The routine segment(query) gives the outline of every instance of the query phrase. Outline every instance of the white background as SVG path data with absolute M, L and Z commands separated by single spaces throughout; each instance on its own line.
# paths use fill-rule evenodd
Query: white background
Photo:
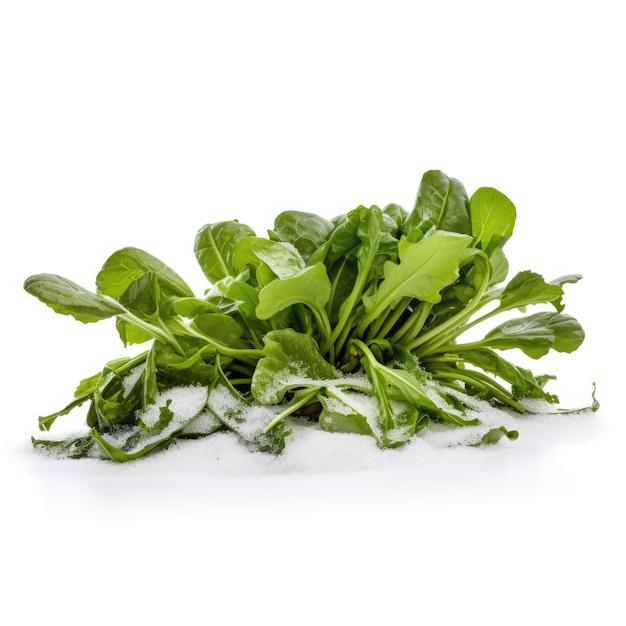
M 132 2 L 23 2 L 0 4 L 0 201 L 2 225 L 2 424 L 1 609 L 3 623 L 124 624 L 134 620 L 185 623 L 260 623 L 623 624 L 624 550 L 623 375 L 622 215 L 625 209 L 624 38 L 619 2 L 484 2 Z M 470 193 L 483 184 L 499 188 L 517 204 L 519 222 L 506 250 L 514 270 L 532 268 L 549 278 L 576 272 L 585 278 L 567 289 L 567 308 L 587 329 L 587 341 L 576 354 L 547 362 L 557 370 L 562 400 L 586 403 L 594 380 L 602 406 L 598 414 L 477 456 L 449 455 L 406 472 L 380 471 L 235 477 L 205 474 L 193 467 L 152 465 L 152 472 L 44 461 L 30 451 L 29 436 L 36 433 L 36 416 L 64 406 L 76 382 L 122 352 L 111 324 L 85 326 L 52 312 L 21 290 L 24 279 L 35 272 L 59 273 L 89 287 L 107 255 L 126 244 L 143 248 L 169 263 L 201 294 L 206 284 L 192 254 L 195 231 L 205 223 L 238 217 L 263 234 L 279 211 L 298 208 L 331 217 L 363 204 L 399 203 L 410 209 L 423 171 L 435 168 L 461 180 Z

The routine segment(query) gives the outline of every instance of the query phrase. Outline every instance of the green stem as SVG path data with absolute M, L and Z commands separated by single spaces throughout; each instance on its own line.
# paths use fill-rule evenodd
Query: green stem
M 382 316 L 372 325 L 368 334 L 368 340 L 375 338 L 387 338 L 387 336 L 403 314 L 405 313 L 408 306 L 412 299 L 411 297 L 405 297 L 399 302 L 397 306 L 390 310 L 386 316 Z M 390 337 L 390 341 L 393 342 Z
M 381 315 L 375 320 L 370 325 L 365 334 L 366 341 L 369 341 L 375 337 L 378 336 L 380 329 L 383 325 L 387 319 L 388 315 Z
M 170 329 L 165 326 L 156 326 L 143 320 L 129 311 L 125 311 L 127 312 L 118 314 L 118 318 L 142 330 L 151 336 L 167 344 L 172 346 L 179 355 L 184 356 L 185 353 Z
M 250 385 L 252 380 L 251 378 L 231 378 L 229 380 L 232 385 Z
M 365 251 L 366 255 L 362 254 L 365 248 L 361 247 L 361 254 L 358 259 L 357 266 L 357 276 L 352 291 L 348 297 L 340 307 L 339 312 L 339 318 L 329 337 L 327 344 L 336 343 L 339 338 L 343 336 L 343 341 L 348 336 L 351 325 L 351 319 L 355 308 L 361 300 L 370 270 L 375 259 L 382 234 L 378 231 L 370 241 Z M 335 345 L 335 352 L 338 354 L 343 346 L 343 342 L 340 346 Z M 382 228 L 382 214 L 380 213 L 381 226 Z M 361 239 L 361 245 L 363 246 L 363 239 Z M 364 333 L 366 326 L 363 331 L 359 336 Z M 348 332 L 344 331 L 348 326 Z
M 444 354 L 448 352 L 452 352 L 456 353 L 476 349 L 480 349 L 486 347 L 482 341 L 477 341 L 475 342 L 471 342 L 460 344 L 450 344 L 440 345 L 434 344 L 432 348 L 420 350 L 420 358 L 424 358 L 432 356 L 436 354 Z
M 338 355 L 342 352 L 347 341 L 350 337 L 350 332 L 351 334 L 352 329 L 350 325 L 346 325 L 343 330 L 340 337 L 336 340 L 334 344 L 335 354 Z
M 463 327 L 463 332 L 491 318 L 504 312 L 519 308 L 519 306 L 511 305 L 513 306 L 500 306 L 467 323 Z M 481 308 L 491 302 L 495 301 L 497 297 L 491 296 L 482 300 L 480 307 Z
M 424 302 L 420 302 L 415 308 L 404 323 L 390 339 L 391 343 L 396 343 L 401 345 L 415 338 L 421 330 L 433 306 L 431 303 Z
M 296 394 L 293 399 L 280 414 L 273 419 L 266 427 L 264 432 L 266 433 L 291 414 L 296 410 L 310 403 L 319 393 L 319 389 L 316 389 L 307 394 L 303 394 L 302 398 L 298 399 Z
M 328 316 L 325 310 L 319 310 L 314 307 L 310 308 L 315 318 L 322 338 L 323 353 L 328 355 L 329 362 L 334 363 L 336 353 L 334 344 L 331 340 L 331 328 Z
M 460 334 L 464 328 L 463 325 L 482 304 L 483 296 L 488 286 L 490 275 L 488 260 L 485 256 L 477 256 L 475 261 L 484 264 L 483 271 L 484 277 L 482 282 L 474 296 L 462 310 L 423 334 L 417 337 L 412 341 L 405 345 L 406 349 L 413 351 L 422 345 L 422 350 L 420 350 L 418 356 L 425 352 L 433 352 L 439 345 L 447 343 Z
M 442 368 L 432 371 L 433 377 L 440 380 L 444 379 L 460 381 L 467 383 L 480 391 L 486 391 L 501 402 L 510 406 L 522 414 L 526 412 L 525 407 L 513 399 L 509 391 L 504 387 L 489 377 L 484 373 L 472 370 L 467 370 L 463 371 L 452 368 Z
M 254 367 L 265 352 L 261 349 L 243 349 L 231 348 L 221 343 L 216 341 L 190 326 L 188 326 L 177 320 L 180 331 L 183 333 L 201 340 L 207 344 L 213 347 L 220 353 L 238 360 Z

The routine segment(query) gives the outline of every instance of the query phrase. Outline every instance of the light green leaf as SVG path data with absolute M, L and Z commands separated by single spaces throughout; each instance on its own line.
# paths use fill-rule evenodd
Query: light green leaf
M 259 293 L 259 304 L 256 309 L 256 314 L 259 319 L 268 319 L 280 311 L 295 304 L 302 303 L 317 311 L 322 312 L 331 294 L 331 284 L 323 264 L 318 263 L 280 280 L 273 281 L 264 287 Z
M 235 253 L 234 262 L 238 275 L 251 268 L 251 273 L 255 276 L 259 286 L 264 286 L 276 278 L 285 278 L 303 269 L 305 265 L 303 258 L 293 245 L 277 241 L 272 241 L 258 237 L 246 237 L 238 241 Z
M 374 295 L 363 297 L 368 319 L 374 319 L 388 307 L 394 307 L 402 297 L 408 296 L 425 302 L 436 303 L 441 299 L 440 293 L 443 288 L 451 284 L 458 278 L 460 262 L 464 251 L 471 242 L 471 237 L 441 231 L 437 231 L 412 244 L 405 239 L 401 240 L 398 250 L 399 254 L 399 263 L 387 261 L 384 266 L 384 277 Z
M 501 248 L 512 235 L 516 218 L 516 210 L 514 205 L 508 197 L 494 188 L 482 187 L 475 192 L 470 199 L 471 230 L 474 240 L 474 245 L 481 248 L 489 257 L 495 248 Z
M 148 253 L 140 249 L 132 247 L 126 247 L 115 252 L 109 257 L 96 277 L 96 284 L 99 292 L 116 299 L 120 298 L 133 282 L 141 278 L 150 271 L 155 275 L 160 289 L 161 294 L 164 298 L 175 297 L 190 297 L 194 295 L 191 289 L 180 276 L 160 260 Z
M 91 292 L 66 278 L 53 274 L 38 274 L 29 277 L 24 284 L 24 289 L 30 294 L 34 296 L 58 313 L 71 316 L 84 323 L 96 322 L 119 314 L 124 312 L 124 308 L 115 302 L 95 293 Z

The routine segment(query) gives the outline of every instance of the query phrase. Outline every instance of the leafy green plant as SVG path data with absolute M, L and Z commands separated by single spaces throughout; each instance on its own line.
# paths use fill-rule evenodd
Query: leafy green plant
M 558 405 L 558 398 L 544 388 L 552 376 L 538 375 L 507 360 L 501 353 L 516 348 L 535 360 L 553 351 L 571 353 L 581 345 L 585 335 L 577 320 L 563 312 L 564 286 L 581 278 L 574 274 L 549 281 L 527 269 L 505 283 L 509 268 L 502 248 L 513 233 L 517 210 L 509 199 L 494 188 L 482 187 L 469 198 L 461 182 L 435 170 L 424 173 L 414 207 L 410 212 L 397 205 L 360 207 L 331 220 L 309 213 L 288 210 L 278 215 L 266 239 L 235 219 L 202 226 L 195 239 L 195 256 L 210 284 L 204 296 L 198 298 L 178 274 L 147 252 L 134 248 L 122 248 L 109 257 L 98 274 L 93 292 L 57 275 L 41 274 L 27 278 L 24 288 L 54 310 L 88 324 L 113 317 L 123 344 L 150 344 L 142 354 L 110 361 L 101 372 L 80 381 L 73 400 L 60 411 L 39 418 L 40 429 L 49 430 L 57 418 L 87 402 L 88 435 L 70 440 L 33 439 L 34 445 L 57 449 L 69 457 L 100 456 L 118 461 L 132 460 L 183 438 L 205 436 L 223 428 L 236 432 L 250 447 L 279 454 L 289 433 L 287 418 L 315 419 L 324 431 L 369 434 L 381 448 L 400 446 L 432 422 L 462 427 L 481 423 L 474 407 L 478 398 L 519 413 L 526 412 L 528 398 Z M 504 436 L 514 440 L 518 433 L 502 427 L 488 430 L 477 443 L 494 443 Z M 477 340 L 463 340 L 465 333 L 499 317 L 501 321 Z M 538 304 L 550 310 L 525 311 Z

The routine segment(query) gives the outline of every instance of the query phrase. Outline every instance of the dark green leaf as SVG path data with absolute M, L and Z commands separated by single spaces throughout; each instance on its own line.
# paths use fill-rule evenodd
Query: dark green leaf
M 205 225 L 199 230 L 195 239 L 194 249 L 196 258 L 203 272 L 213 284 L 228 276 L 236 276 L 239 272 L 235 271 L 234 262 L 235 249 L 239 240 L 249 236 L 255 236 L 254 230 L 245 224 L 241 224 L 235 220 Z
M 182 337 L 180 342 L 184 349 L 185 355 L 178 354 L 170 345 L 155 341 L 155 364 L 157 372 L 173 384 L 181 385 L 196 384 L 210 385 L 215 378 L 216 374 L 214 363 L 215 348 L 207 345 L 198 339 Z
M 449 177 L 439 170 L 432 170 L 425 173 L 420 184 L 414 208 L 406 220 L 403 229 L 404 234 L 408 235 L 415 227 L 424 233 L 431 229 L 449 231 L 467 235 L 471 234 L 468 197 L 464 187 L 458 180 Z
M 326 255 L 325 262 L 328 268 L 332 267 L 337 260 L 345 258 L 348 259 L 354 258 L 358 249 L 361 244 L 361 240 L 357 233 L 360 223 L 363 211 L 367 211 L 367 207 L 361 206 L 336 220 L 335 227 L 328 240 L 329 244 L 328 251 Z
M 148 271 L 144 275 L 133 281 L 123 293 L 119 296 L 119 302 L 128 310 L 141 319 L 149 320 L 158 312 L 161 299 L 159 284 L 156 276 L 153 271 Z
M 480 442 L 472 445 L 476 446 L 484 444 L 494 444 L 501 440 L 503 436 L 507 438 L 512 441 L 517 439 L 519 435 L 518 431 L 512 430 L 508 430 L 503 426 L 497 428 L 493 428 L 483 435 Z
M 547 354 L 550 349 L 560 352 L 570 353 L 577 349 L 582 343 L 584 339 L 584 331 L 576 319 L 566 314 L 543 312 L 509 320 L 490 331 L 480 343 L 485 347 L 500 349 L 518 348 L 532 358 L 539 358 Z
M 298 251 L 306 263 L 313 253 L 325 243 L 335 226 L 330 221 L 316 214 L 298 211 L 284 211 L 277 216 L 274 223 L 274 229 L 268 233 L 272 239 L 293 244 Z
M 80 406 L 90 399 L 90 394 L 86 394 L 83 396 L 76 398 L 62 409 L 52 414 L 38 417 L 38 421 L 40 430 L 49 430 L 58 417 L 69 414 L 74 409 Z
M 518 273 L 506 286 L 500 297 L 500 308 L 505 309 L 521 308 L 531 304 L 546 303 L 554 303 L 558 311 L 562 310 L 561 299 L 563 295 L 563 289 L 559 284 L 551 283 L 546 283 L 542 276 L 529 270 Z
M 68 458 L 77 459 L 96 456 L 93 452 L 95 441 L 90 435 L 66 440 L 53 440 L 30 438 L 34 447 L 42 448 L 57 455 L 62 458 Z
M 206 405 L 209 390 L 205 387 L 195 387 L 177 387 L 161 392 L 155 403 L 146 408 L 138 414 L 137 419 L 144 427 L 134 425 L 114 427 L 110 432 L 102 432 L 92 429 L 91 434 L 107 455 L 114 461 L 123 462 L 136 459 L 171 442 L 174 436 L 202 412 Z M 145 430 L 145 425 L 151 426 L 159 423 L 163 415 L 162 407 L 167 408 L 167 425 L 155 432 L 149 432 Z
M 383 214 L 392 220 L 394 227 L 392 234 L 398 239 L 399 239 L 403 231 L 404 224 L 409 215 L 406 210 L 398 204 L 393 203 L 386 205 L 383 209 Z

